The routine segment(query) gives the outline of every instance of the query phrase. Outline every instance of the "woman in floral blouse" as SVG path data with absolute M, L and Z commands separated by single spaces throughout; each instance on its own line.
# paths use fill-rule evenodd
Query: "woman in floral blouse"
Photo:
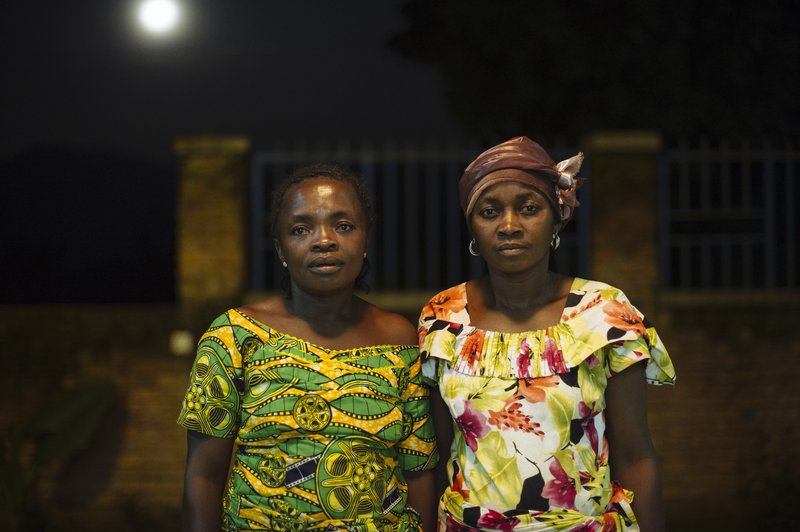
M 556 165 L 540 145 L 523 136 L 488 149 L 467 167 L 459 183 L 460 201 L 473 236 L 469 251 L 484 258 L 489 274 L 448 289 L 434 296 L 421 312 L 419 328 L 423 373 L 438 390 L 441 399 L 432 399 L 441 455 L 446 458 L 446 488 L 439 502 L 439 530 L 663 530 L 664 525 L 656 460 L 647 425 L 646 383 L 674 383 L 674 366 L 655 330 L 619 289 L 600 282 L 568 277 L 549 271 L 549 253 L 559 245 L 559 234 L 579 204 L 575 196 L 582 153 Z

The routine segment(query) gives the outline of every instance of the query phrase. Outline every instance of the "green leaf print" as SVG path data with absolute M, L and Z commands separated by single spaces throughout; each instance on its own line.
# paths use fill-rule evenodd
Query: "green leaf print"
M 579 364 L 578 373 L 578 383 L 581 390 L 582 398 L 584 404 L 595 412 L 601 412 L 605 407 L 605 392 L 607 381 L 602 363 L 600 363 L 590 368 L 586 362 Z M 605 353 L 601 355 L 605 358 Z
M 573 510 L 559 509 L 553 509 L 543 514 L 535 516 L 535 521 L 546 524 L 556 530 L 567 530 L 577 525 L 583 524 L 588 520 L 587 516 L 579 512 Z
M 552 419 L 553 428 L 557 431 L 559 438 L 559 448 L 563 447 L 569 442 L 570 436 L 570 427 L 575 407 L 574 399 L 568 394 L 557 389 L 548 389 L 546 393 L 546 403 L 549 409 Z
M 493 431 L 479 441 L 475 461 L 469 471 L 469 483 L 477 501 L 492 501 L 493 506 L 508 508 L 513 507 L 517 504 L 522 487 L 522 482 L 516 462 L 516 455 L 509 452 L 501 433 Z
M 514 393 L 507 390 L 510 384 L 517 381 L 506 380 L 498 378 L 492 378 L 460 377 L 452 374 L 443 384 L 442 393 L 445 398 L 465 398 L 471 401 L 475 410 L 488 417 L 489 410 L 498 411 L 504 407 L 506 400 Z

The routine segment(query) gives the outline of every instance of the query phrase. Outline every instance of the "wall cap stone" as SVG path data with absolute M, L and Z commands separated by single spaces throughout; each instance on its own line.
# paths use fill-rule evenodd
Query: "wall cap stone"
M 663 145 L 662 136 L 657 131 L 647 130 L 608 130 L 596 132 L 585 136 L 580 145 L 587 151 L 593 153 L 625 153 L 632 154 L 661 152 Z
M 195 155 L 236 155 L 246 153 L 250 148 L 250 142 L 249 138 L 241 136 L 200 136 L 196 137 L 180 137 L 175 140 L 173 148 L 175 153 L 179 156 L 184 157 Z

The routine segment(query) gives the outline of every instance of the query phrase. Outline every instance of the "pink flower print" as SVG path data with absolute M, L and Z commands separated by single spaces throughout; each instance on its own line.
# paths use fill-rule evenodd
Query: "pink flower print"
M 589 368 L 593 368 L 599 365 L 600 361 L 594 353 L 590 354 L 585 360 L 586 366 Z
M 591 446 L 596 454 L 598 451 L 598 434 L 594 420 L 594 418 L 598 413 L 591 410 L 585 403 L 581 401 L 578 406 L 579 408 L 579 413 L 582 419 L 581 423 L 584 433 L 589 440 Z
M 549 466 L 550 472 L 554 478 L 546 483 L 542 492 L 542 496 L 548 498 L 551 505 L 552 506 L 570 509 L 575 509 L 574 504 L 576 496 L 576 489 L 573 480 L 568 476 L 559 462 L 554 459 Z
M 474 530 L 470 527 L 461 524 L 456 521 L 449 515 L 447 515 L 446 520 L 446 532 L 470 532 Z
M 531 350 L 529 345 L 527 339 L 523 339 L 520 345 L 520 352 L 517 358 L 518 377 L 522 379 L 530 379 L 530 354 Z
M 595 520 L 591 520 L 571 528 L 569 532 L 597 532 L 602 530 L 603 525 Z
M 456 418 L 456 422 L 465 438 L 467 443 L 474 453 L 477 451 L 478 443 L 478 439 L 483 437 L 489 432 L 489 428 L 486 422 L 486 417 L 481 413 L 474 410 L 471 401 L 466 400 L 464 412 Z
M 543 357 L 549 368 L 552 373 L 566 373 L 568 370 L 564 361 L 562 351 L 556 347 L 556 343 L 552 338 L 548 337 L 545 341 L 545 349 L 543 355 Z
M 494 510 L 489 510 L 478 519 L 477 526 L 483 529 L 487 529 L 507 531 L 513 530 L 520 521 L 516 516 L 507 516 Z

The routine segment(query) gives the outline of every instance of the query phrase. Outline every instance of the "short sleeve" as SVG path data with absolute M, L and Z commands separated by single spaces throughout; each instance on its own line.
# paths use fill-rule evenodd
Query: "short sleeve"
M 433 469 L 438 462 L 438 454 L 433 423 L 430 413 L 430 388 L 421 371 L 421 364 L 418 350 L 414 348 L 405 352 L 413 354 L 413 358 L 409 360 L 409 377 L 401 398 L 403 402 L 403 407 L 405 422 L 409 424 L 408 435 L 397 443 L 396 448 L 402 469 L 409 471 L 421 471 Z
M 610 378 L 636 363 L 646 360 L 646 379 L 649 384 L 674 384 L 676 376 L 673 365 L 664 345 L 653 327 L 647 327 L 644 334 L 634 339 L 612 343 L 608 346 L 606 364 L 606 377 Z
M 188 385 L 177 422 L 185 428 L 211 436 L 226 438 L 236 437 L 239 426 L 242 387 L 242 360 L 228 312 L 216 319 L 198 342 L 196 357 L 193 364 Z

